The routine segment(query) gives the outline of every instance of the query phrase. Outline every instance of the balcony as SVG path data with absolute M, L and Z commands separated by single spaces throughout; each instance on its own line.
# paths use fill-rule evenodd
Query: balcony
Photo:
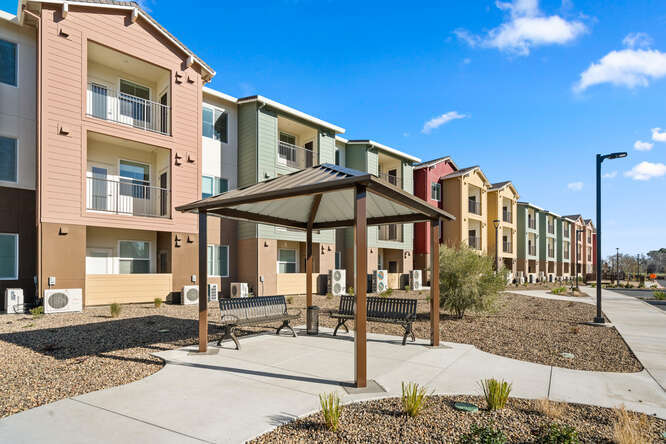
M 536 256 L 537 252 L 536 245 L 528 245 L 528 254 L 531 256 Z
M 555 228 L 553 223 L 548 223 L 547 226 L 547 230 L 548 234 L 555 234 Z
M 513 251 L 512 243 L 507 241 L 504 241 L 502 251 L 505 253 L 512 253 Z
M 508 223 L 512 223 L 512 213 L 508 208 L 504 207 L 502 211 L 502 219 L 503 221 Z
M 390 224 L 388 225 L 380 225 L 378 232 L 378 240 L 385 241 L 390 241 L 403 242 L 403 234 L 402 225 L 396 224 Z
M 468 198 L 468 209 L 469 213 L 479 215 L 481 215 L 481 202 L 480 202 L 475 199 Z
M 534 218 L 530 217 L 528 217 L 528 228 L 534 230 L 536 229 L 536 221 Z
M 550 258 L 554 258 L 555 256 L 555 251 L 554 247 L 550 246 L 549 246 L 547 250 L 548 257 Z
M 86 180 L 86 194 L 87 210 L 125 215 L 166 218 L 170 217 L 170 210 L 171 194 L 169 189 L 147 185 L 137 180 L 128 179 L 112 180 L 89 176 Z
M 402 177 L 392 174 L 382 173 L 378 173 L 377 176 L 378 177 L 382 180 L 386 182 L 399 188 L 403 188 L 403 182 Z
M 481 238 L 477 236 L 469 236 L 468 239 L 468 244 L 470 248 L 477 250 L 481 250 Z
M 302 147 L 283 141 L 278 141 L 278 163 L 285 165 L 291 168 L 301 169 L 308 168 L 314 165 L 315 154 L 313 150 Z

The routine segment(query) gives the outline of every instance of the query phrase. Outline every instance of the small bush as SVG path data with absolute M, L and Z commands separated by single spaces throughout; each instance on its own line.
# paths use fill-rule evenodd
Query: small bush
M 327 394 L 319 394 L 320 403 L 326 426 L 330 430 L 334 432 L 338 430 L 342 407 L 340 404 L 340 397 L 335 393 L 331 393 Z
M 634 288 L 634 285 L 630 283 L 626 283 L 625 286 L 625 288 Z
M 652 441 L 644 432 L 647 428 L 647 418 L 643 415 L 633 414 L 626 411 L 627 410 L 623 407 L 615 410 L 617 417 L 613 426 L 613 434 L 614 442 L 618 444 L 625 444 L 646 443 Z
M 121 312 L 121 305 L 117 303 L 112 303 L 110 306 L 110 314 L 112 318 L 118 318 Z
M 326 295 L 326 299 L 330 300 L 333 299 L 334 296 L 333 295 L 331 292 L 328 292 Z
M 491 424 L 482 427 L 476 424 L 473 424 L 469 433 L 462 435 L 459 442 L 462 444 L 504 444 L 508 442 L 506 437 L 501 430 L 494 429 Z
M 562 425 L 555 423 L 551 423 L 550 425 L 543 428 L 541 434 L 536 442 L 542 444 L 578 444 L 581 442 L 575 429 L 567 425 Z
M 379 296 L 383 298 L 387 298 L 391 296 L 393 290 L 390 288 L 388 288 L 382 292 L 379 293 Z
M 355 296 L 354 289 L 353 287 L 349 287 L 347 292 L 348 294 L 353 296 L 354 294 Z
M 555 403 L 551 401 L 546 398 L 536 401 L 536 410 L 543 415 L 550 418 L 555 419 L 559 419 L 563 417 L 565 413 L 566 408 L 563 404 Z
M 662 291 L 653 291 L 653 296 L 658 300 L 665 300 L 666 298 L 666 292 Z
M 36 307 L 29 310 L 29 311 L 33 318 L 34 319 L 36 319 L 42 317 L 44 314 L 44 307 L 42 306 L 38 306 Z
M 566 287 L 562 286 L 563 287 L 556 287 L 552 288 L 551 292 L 556 295 L 562 294 L 566 293 Z
M 498 410 L 504 408 L 512 389 L 512 384 L 502 380 L 497 380 L 493 378 L 481 380 L 480 384 L 484 394 L 487 404 L 489 410 Z
M 592 283 L 589 285 L 593 288 L 597 287 L 596 286 L 596 283 Z
M 155 308 L 160 308 L 163 302 L 164 301 L 160 298 L 158 297 L 154 299 L 154 304 Z
M 410 291 L 411 287 L 409 285 L 405 285 L 404 288 L 405 291 L 408 292 Z
M 292 296 L 288 296 L 286 299 L 287 304 L 291 305 L 292 303 L 293 305 L 293 298 Z
M 416 383 L 406 383 L 402 382 L 402 395 L 401 399 L 404 412 L 410 417 L 414 417 L 418 415 L 424 407 L 427 396 L 425 387 L 421 386 Z

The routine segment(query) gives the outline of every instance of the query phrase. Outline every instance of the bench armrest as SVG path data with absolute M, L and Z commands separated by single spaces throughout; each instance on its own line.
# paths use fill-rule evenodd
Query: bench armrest
M 240 318 L 234 315 L 228 314 L 224 315 L 221 315 L 221 322 L 236 321 L 237 323 L 240 319 Z

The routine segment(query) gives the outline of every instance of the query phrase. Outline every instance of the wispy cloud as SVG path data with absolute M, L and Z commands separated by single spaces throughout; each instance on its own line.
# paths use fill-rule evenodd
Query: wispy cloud
M 651 80 L 655 80 L 666 76 L 666 54 L 657 50 L 649 49 L 650 40 L 645 37 L 637 38 L 635 34 L 629 34 L 623 41 L 625 49 L 611 51 L 597 62 L 592 64 L 580 74 L 580 80 L 573 85 L 574 92 L 582 92 L 592 86 L 607 83 L 617 86 L 624 86 L 631 89 L 639 86 L 647 87 Z M 640 45 L 641 49 L 637 49 L 636 45 Z
M 458 29 L 453 32 L 458 38 L 474 48 L 478 46 L 492 48 L 523 56 L 529 55 L 530 51 L 533 47 L 548 45 L 560 45 L 568 43 L 576 39 L 587 31 L 587 27 L 581 21 L 573 20 L 569 21 L 558 15 L 547 16 L 540 10 L 538 0 L 515 0 L 511 2 L 496 1 L 496 6 L 500 9 L 507 12 L 507 16 L 504 22 L 497 27 L 492 29 L 482 36 L 475 35 L 464 29 Z
M 666 131 L 662 131 L 662 129 L 660 128 L 654 128 L 650 131 L 652 131 L 652 140 L 658 142 L 666 142 Z
M 654 163 L 643 161 L 635 166 L 630 170 L 625 172 L 624 175 L 631 178 L 635 180 L 644 181 L 650 180 L 650 179 L 666 175 L 666 164 L 660 163 Z
M 580 181 L 576 181 L 578 182 L 574 182 L 568 183 L 567 187 L 569 190 L 577 192 L 582 190 L 584 185 L 584 183 Z
M 430 134 L 433 130 L 449 122 L 454 120 L 468 118 L 470 115 L 462 114 L 456 111 L 451 111 L 438 116 L 426 121 L 421 132 L 425 134 Z
M 648 151 L 652 149 L 654 145 L 653 143 L 640 141 L 641 140 L 637 140 L 634 144 L 634 149 L 635 149 L 639 151 Z
M 628 48 L 649 48 L 653 44 L 653 40 L 648 34 L 641 32 L 627 34 L 622 41 L 623 45 Z
M 612 172 L 605 173 L 601 176 L 604 178 L 609 179 L 615 178 L 617 175 L 617 171 L 610 171 Z

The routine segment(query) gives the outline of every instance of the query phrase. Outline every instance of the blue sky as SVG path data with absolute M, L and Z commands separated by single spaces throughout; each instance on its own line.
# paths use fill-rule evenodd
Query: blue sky
M 604 163 L 604 172 L 613 176 L 603 180 L 604 256 L 619 248 L 627 254 L 666 246 L 666 205 L 662 202 L 666 189 L 666 133 L 653 128 L 666 128 L 666 4 L 659 1 L 548 1 L 520 0 L 516 2 L 461 1 L 416 2 L 406 9 L 404 2 L 286 0 L 269 2 L 187 2 L 144 0 L 150 13 L 218 72 L 210 86 L 237 97 L 259 93 L 346 128 L 345 137 L 373 139 L 425 159 L 451 154 L 460 167 L 479 164 L 491 181 L 512 180 L 523 199 L 560 214 L 581 213 L 594 220 L 594 154 L 627 150 L 629 158 Z M 16 1 L 0 0 L 0 8 L 15 13 Z

